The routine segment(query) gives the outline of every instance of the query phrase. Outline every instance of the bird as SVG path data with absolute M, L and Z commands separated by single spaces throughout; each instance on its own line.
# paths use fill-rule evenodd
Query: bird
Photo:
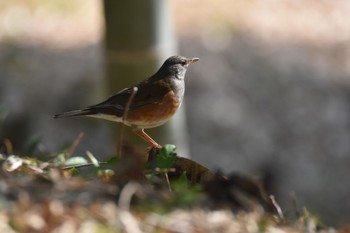
M 185 75 L 188 67 L 199 60 L 199 58 L 188 58 L 181 56 L 172 56 L 168 58 L 154 74 L 135 85 L 121 90 L 103 102 L 78 110 L 71 111 L 55 114 L 53 118 L 59 118 L 80 116 L 84 116 L 103 119 L 116 122 L 122 123 L 127 126 L 131 127 L 132 131 L 151 145 L 151 148 L 163 148 L 143 130 L 157 127 L 167 122 L 176 112 L 179 109 L 184 98 L 185 88 Z

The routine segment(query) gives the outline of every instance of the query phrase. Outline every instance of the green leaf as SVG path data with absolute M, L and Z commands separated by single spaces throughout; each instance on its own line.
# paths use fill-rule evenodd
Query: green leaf
M 74 168 L 71 168 L 68 170 L 69 174 L 74 175 L 79 175 L 80 173 L 81 172 L 77 169 L 73 167 Z
M 187 190 L 188 188 L 188 181 L 186 172 L 183 172 L 180 177 L 173 182 L 172 183 L 173 186 L 177 189 L 183 190 Z
M 71 166 L 78 165 L 87 164 L 88 162 L 85 158 L 81 157 L 72 157 L 68 159 L 67 158 L 66 164 L 67 166 Z
M 58 167 L 64 165 L 65 165 L 66 161 L 66 157 L 65 153 L 60 153 L 58 154 L 54 157 L 50 163 L 52 165 L 56 167 Z
M 117 168 L 119 160 L 116 156 L 114 156 L 106 160 L 101 163 L 99 168 L 104 169 L 110 169 L 115 170 Z
M 265 233 L 263 232 L 267 232 L 269 226 L 269 222 L 267 218 L 264 217 L 257 221 L 258 229 L 259 229 L 258 232 Z
M 175 147 L 176 149 L 175 145 L 174 145 L 166 144 L 168 145 L 164 145 L 160 150 L 156 160 L 157 162 L 157 166 L 161 169 L 171 168 L 172 165 L 176 158 Z

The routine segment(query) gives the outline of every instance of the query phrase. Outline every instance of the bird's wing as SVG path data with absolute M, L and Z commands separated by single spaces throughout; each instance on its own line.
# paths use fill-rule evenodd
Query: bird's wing
M 139 107 L 143 106 L 157 103 L 162 101 L 162 97 L 169 91 L 169 87 L 167 86 L 165 82 L 160 81 L 152 82 L 146 80 L 136 86 L 138 89 L 130 103 L 129 110 L 130 111 Z M 127 88 L 120 91 L 103 102 L 92 106 L 88 107 L 89 109 L 99 111 L 104 111 L 101 113 L 114 114 L 112 115 L 123 116 L 126 105 L 130 98 L 133 92 L 133 87 Z
M 125 111 L 125 108 L 133 92 L 133 87 L 129 88 L 126 88 L 120 91 L 106 100 L 98 104 L 87 107 L 81 110 L 77 110 L 54 115 L 54 118 L 68 117 L 77 116 L 86 116 L 99 114 L 114 115 L 112 116 L 122 117 Z M 162 97 L 169 91 L 169 85 L 165 82 L 161 80 L 156 81 L 152 81 L 148 79 L 136 85 L 138 89 L 133 98 L 131 102 L 129 108 L 129 112 L 142 106 L 154 104 L 162 101 Z

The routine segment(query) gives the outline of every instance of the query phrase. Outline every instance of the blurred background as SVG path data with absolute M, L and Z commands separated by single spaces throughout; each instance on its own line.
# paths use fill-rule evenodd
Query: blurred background
M 54 153 L 70 145 L 81 131 L 85 134 L 75 154 L 91 150 L 96 157 L 105 158 L 115 153 L 116 141 L 112 135 L 119 130 L 110 130 L 112 123 L 88 119 L 52 120 L 52 114 L 75 109 L 99 102 L 122 88 L 118 86 L 119 79 L 105 79 L 115 72 L 130 72 L 136 69 L 129 64 L 138 64 L 143 68 L 134 74 L 142 79 L 151 75 L 166 57 L 175 53 L 190 57 L 199 57 L 201 61 L 190 67 L 187 74 L 185 104 L 178 120 L 172 125 L 182 129 L 165 142 L 175 144 L 182 150 L 181 155 L 186 155 L 212 169 L 247 174 L 263 180 L 281 205 L 286 215 L 293 215 L 295 211 L 292 202 L 292 195 L 296 196 L 299 207 L 305 206 L 312 212 L 318 213 L 326 224 L 344 225 L 350 221 L 350 108 L 350 26 L 348 18 L 350 2 L 345 0 L 330 1 L 324 0 L 294 1 L 262 0 L 211 1 L 195 0 L 169 0 L 160 5 L 154 0 L 149 7 L 129 4 L 128 8 L 134 15 L 125 13 L 124 18 L 112 18 L 125 10 L 122 6 L 96 0 L 59 0 L 0 1 L 0 140 L 8 139 L 13 143 L 14 152 L 19 154 L 46 151 Z M 133 43 L 132 37 L 125 41 L 126 35 L 143 35 L 155 35 L 140 53 L 134 51 L 127 53 L 118 47 L 118 40 Z M 149 18 L 155 27 L 149 32 L 143 27 L 132 26 L 131 20 L 147 12 L 157 15 Z M 112 28 L 122 21 L 128 34 L 113 32 Z M 162 141 L 163 137 L 151 132 L 156 141 Z M 120 65 L 118 69 L 110 66 L 111 60 Z M 174 134 L 170 126 L 166 134 Z

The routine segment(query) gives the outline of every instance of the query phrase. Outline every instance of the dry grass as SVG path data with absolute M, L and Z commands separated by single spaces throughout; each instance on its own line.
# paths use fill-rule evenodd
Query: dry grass
M 89 151 L 87 154 L 92 163 L 88 163 L 83 157 L 74 157 L 74 151 L 81 139 L 81 134 L 69 148 L 46 161 L 41 161 L 35 158 L 11 155 L 7 157 L 2 155 L 2 167 L 0 185 L 1 196 L 0 217 L 0 231 L 8 233 L 23 232 L 53 233 L 87 232 L 85 233 L 120 232 L 134 233 L 145 232 L 204 232 L 282 232 L 335 232 L 332 228 L 325 227 L 316 217 L 306 211 L 294 221 L 284 218 L 276 202 L 269 206 L 268 201 L 259 183 L 249 178 L 237 174 L 226 177 L 212 173 L 204 167 L 188 159 L 181 159 L 175 156 L 173 145 L 165 146 L 160 150 L 155 149 L 150 152 L 148 162 L 141 160 L 139 155 L 134 160 L 129 158 L 136 156 L 131 154 L 125 155 L 119 160 L 112 159 L 102 163 L 98 162 Z M 169 173 L 170 179 L 159 179 L 164 175 Z M 169 168 L 157 169 L 166 164 L 172 164 Z M 179 176 L 170 175 L 173 169 Z M 201 167 L 187 169 L 193 165 Z M 12 146 L 4 149 L 11 150 Z M 192 177 L 202 177 L 202 179 Z
M 227 208 L 212 210 L 204 205 L 184 208 L 174 207 L 167 210 L 160 210 L 159 206 L 166 205 L 166 201 L 159 197 L 159 192 L 150 191 L 149 187 L 133 182 L 128 183 L 117 196 L 118 188 L 114 183 L 104 183 L 100 181 L 84 181 L 80 178 L 68 177 L 61 177 L 51 184 L 35 178 L 28 174 L 23 178 L 28 180 L 25 182 L 18 180 L 18 174 L 7 175 L 1 182 L 3 196 L 1 200 L 2 206 L 8 206 L 0 208 L 0 232 L 13 233 L 17 232 L 60 233 L 82 232 L 86 233 L 121 232 L 133 233 L 146 232 L 175 232 L 184 233 L 225 232 L 230 233 L 277 232 L 281 233 L 304 232 L 336 232 L 330 228 L 320 229 L 316 218 L 305 215 L 293 222 L 288 222 L 270 214 L 259 211 L 241 211 L 234 213 Z M 134 196 L 145 199 L 138 204 L 130 204 Z M 152 200 L 152 204 L 146 204 L 147 198 Z M 17 190 L 16 194 L 9 191 Z

